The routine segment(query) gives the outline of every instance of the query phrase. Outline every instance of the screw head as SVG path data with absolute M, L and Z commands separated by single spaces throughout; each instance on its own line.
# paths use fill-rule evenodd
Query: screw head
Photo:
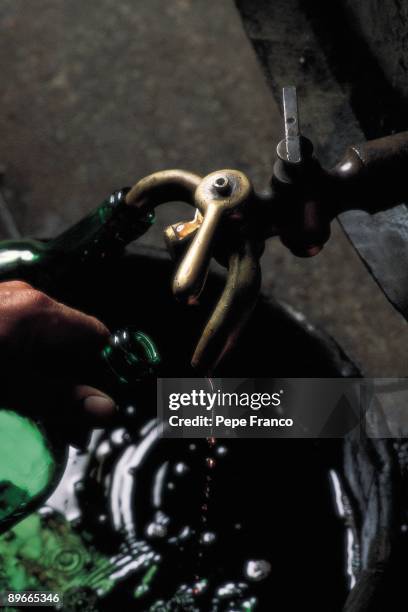
M 213 186 L 217 192 L 221 195 L 226 195 L 230 193 L 231 189 L 231 184 L 227 176 L 223 175 L 220 175 L 214 179 Z

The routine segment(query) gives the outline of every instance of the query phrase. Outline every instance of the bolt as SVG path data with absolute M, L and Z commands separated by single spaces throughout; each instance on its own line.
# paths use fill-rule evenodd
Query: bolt
M 227 176 L 219 176 L 214 180 L 213 185 L 216 191 L 221 195 L 226 195 L 230 193 L 231 189 L 231 185 L 229 180 Z

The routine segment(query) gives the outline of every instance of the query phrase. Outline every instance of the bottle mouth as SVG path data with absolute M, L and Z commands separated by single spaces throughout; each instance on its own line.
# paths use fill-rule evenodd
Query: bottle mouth
M 154 342 L 146 333 L 131 327 L 116 331 L 111 335 L 108 345 L 102 350 L 102 356 L 119 381 L 124 384 L 131 384 L 140 382 L 143 379 L 153 376 L 156 372 L 161 361 L 160 356 Z

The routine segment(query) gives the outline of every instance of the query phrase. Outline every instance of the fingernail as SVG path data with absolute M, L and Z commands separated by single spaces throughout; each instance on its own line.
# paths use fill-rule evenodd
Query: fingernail
M 83 400 L 83 407 L 86 411 L 94 414 L 98 416 L 102 416 L 113 413 L 115 410 L 115 402 L 107 395 L 102 394 L 100 395 L 91 395 L 87 397 Z

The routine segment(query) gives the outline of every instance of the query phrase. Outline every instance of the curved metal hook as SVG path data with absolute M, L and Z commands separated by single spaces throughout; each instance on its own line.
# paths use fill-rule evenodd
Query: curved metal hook
M 259 294 L 261 282 L 261 272 L 259 258 L 261 249 L 260 245 L 248 239 L 244 239 L 239 246 L 234 249 L 229 258 L 227 279 L 225 287 L 201 336 L 192 359 L 192 365 L 206 372 L 211 373 L 224 357 L 232 348 L 255 307 Z
M 202 181 L 202 177 L 193 173 L 178 169 L 171 169 L 154 173 L 143 178 L 134 185 L 126 195 L 126 204 L 139 210 L 141 214 L 146 214 L 158 206 L 162 204 L 178 201 L 195 206 L 194 196 L 197 188 Z

